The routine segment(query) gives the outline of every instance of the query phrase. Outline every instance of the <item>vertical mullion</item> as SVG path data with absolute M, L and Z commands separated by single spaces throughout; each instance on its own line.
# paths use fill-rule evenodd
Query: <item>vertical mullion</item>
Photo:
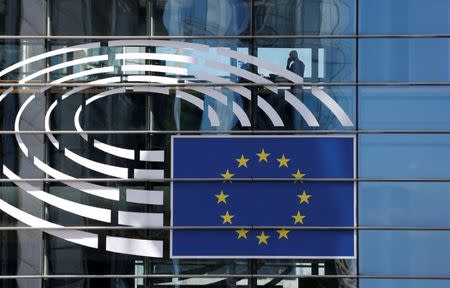
M 359 37 L 355 37 L 355 82 L 358 83 L 359 81 Z M 359 131 L 359 86 L 355 86 L 355 130 Z M 356 159 L 355 164 L 355 178 L 358 179 L 359 177 L 359 133 L 355 133 L 355 155 Z M 359 182 L 354 183 L 356 191 L 355 196 L 355 215 L 356 219 L 355 220 L 357 226 L 359 226 Z M 359 265 L 360 261 L 359 259 L 360 255 L 359 246 L 359 237 L 360 231 L 358 230 L 354 233 L 356 233 L 356 271 L 356 275 L 359 276 Z M 355 0 L 355 34 L 359 36 L 359 0 Z M 359 287 L 360 282 L 358 276 L 356 279 L 356 287 Z

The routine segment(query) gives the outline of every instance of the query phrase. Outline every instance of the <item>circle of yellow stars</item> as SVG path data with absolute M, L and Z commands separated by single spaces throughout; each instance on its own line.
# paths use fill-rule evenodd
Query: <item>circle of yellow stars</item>
M 267 152 L 263 147 L 260 152 L 256 154 L 258 163 L 269 163 L 271 154 Z M 221 205 L 219 204 L 228 205 L 227 199 L 231 196 L 227 194 L 222 189 L 219 194 L 215 194 L 216 204 Z M 238 169 L 243 168 L 248 168 L 248 164 L 250 160 L 245 154 L 241 154 L 240 157 L 235 159 Z M 228 224 L 233 225 L 233 219 L 237 216 L 230 213 L 228 209 L 224 214 L 220 216 L 223 225 Z M 278 168 L 285 168 L 289 169 L 289 163 L 290 159 L 284 154 L 275 159 L 278 163 Z M 310 198 L 313 197 L 304 190 L 297 197 L 300 205 L 305 204 L 310 204 Z M 304 220 L 306 216 L 301 214 L 299 209 L 295 214 L 291 216 L 294 225 L 300 224 L 304 224 Z M 260 234 L 256 235 L 258 241 L 258 245 L 268 245 L 269 241 L 270 235 L 266 235 L 263 230 Z M 220 174 L 224 180 L 224 183 L 231 183 L 232 179 L 236 174 L 231 172 L 229 168 L 225 172 Z M 250 230 L 241 228 L 242 229 L 235 230 L 237 239 L 248 239 L 248 234 Z M 307 174 L 301 173 L 300 169 L 297 169 L 296 172 L 291 174 L 295 183 L 299 182 L 303 183 L 302 179 Z M 289 239 L 287 234 L 291 231 L 281 227 L 280 229 L 276 231 L 278 235 L 278 239 Z

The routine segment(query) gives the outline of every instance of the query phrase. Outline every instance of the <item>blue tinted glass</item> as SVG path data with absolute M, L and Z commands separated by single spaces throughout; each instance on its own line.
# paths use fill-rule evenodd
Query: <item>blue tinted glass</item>
M 450 183 L 413 183 L 359 183 L 359 224 L 362 226 L 450 226 L 450 209 L 448 209 L 448 203 L 450 203 Z
M 448 15 L 450 10 L 450 0 L 435 0 L 431 1 L 417 0 L 360 0 L 359 5 L 360 33 L 365 34 L 446 34 L 450 33 L 450 23 Z
M 359 279 L 359 287 L 362 288 L 381 288 L 379 287 L 388 288 L 435 288 L 450 287 L 450 280 L 425 280 L 395 279 Z
M 450 169 L 450 135 L 422 135 L 412 134 L 410 135 L 361 135 L 359 139 L 359 172 L 360 177 L 407 178 L 448 178 L 448 172 Z
M 152 17 L 154 20 L 154 35 L 193 36 L 247 35 L 249 34 L 250 12 L 249 0 L 245 0 L 185 0 L 181 1 L 177 0 L 155 0 L 152 7 L 153 11 Z
M 362 82 L 450 82 L 450 76 L 449 64 L 450 58 L 450 39 L 434 38 L 436 39 L 361 39 L 359 43 L 359 80 Z
M 354 16 L 355 11 L 355 0 L 342 0 L 338 1 L 330 0 L 254 0 L 255 30 L 255 35 L 321 35 L 344 34 L 355 34 Z
M 425 275 L 434 276 L 441 275 L 450 276 L 449 268 L 450 262 L 450 231 L 360 231 L 359 236 L 360 274 L 375 275 Z
M 450 113 L 448 113 L 448 107 L 450 107 L 450 87 L 437 87 L 427 86 L 423 87 L 413 86 L 393 87 L 386 86 L 384 87 L 359 87 L 359 127 L 362 129 L 429 129 L 450 129 Z

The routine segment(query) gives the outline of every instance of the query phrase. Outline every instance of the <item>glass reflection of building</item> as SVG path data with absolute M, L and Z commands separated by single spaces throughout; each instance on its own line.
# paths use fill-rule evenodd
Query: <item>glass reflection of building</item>
M 358 256 L 357 260 L 308 259 L 286 260 L 263 259 L 221 260 L 171 260 L 168 256 L 169 233 L 165 230 L 97 231 L 103 241 L 108 235 L 165 240 L 164 259 L 132 256 L 83 247 L 36 230 L 8 230 L 3 227 L 25 225 L 0 212 L 0 287 L 286 287 L 450 287 L 448 268 L 450 256 L 448 227 L 450 222 L 448 211 L 449 115 L 449 49 L 450 25 L 448 19 L 450 1 L 395 0 L 94 0 L 0 0 L 1 70 L 19 61 L 55 49 L 95 41 L 103 42 L 99 49 L 59 56 L 36 62 L 2 77 L 2 83 L 10 83 L 52 65 L 96 55 L 110 55 L 108 61 L 54 71 L 34 80 L 41 83 L 49 82 L 82 69 L 122 64 L 160 65 L 187 69 L 184 76 L 155 71 L 138 72 L 144 75 L 163 76 L 176 79 L 180 83 L 203 83 L 194 76 L 202 72 L 226 81 L 243 84 L 255 100 L 259 95 L 278 111 L 285 127 L 274 127 L 254 100 L 248 101 L 227 85 L 215 86 L 215 90 L 225 96 L 228 104 L 235 103 L 250 116 L 251 127 L 243 127 L 227 106 L 211 101 L 204 93 L 185 87 L 171 88 L 169 94 L 124 92 L 101 100 L 85 109 L 80 121 L 85 130 L 113 131 L 94 135 L 95 139 L 121 147 L 166 150 L 165 160 L 170 160 L 170 132 L 188 130 L 226 133 L 231 130 L 283 132 L 329 134 L 346 132 L 357 135 L 358 199 L 358 227 L 379 227 L 379 229 L 358 229 Z M 316 117 L 320 127 L 310 127 L 283 100 L 285 91 L 292 88 L 283 84 L 274 93 L 241 77 L 209 66 L 204 62 L 183 64 L 160 60 L 118 60 L 110 56 L 119 53 L 181 53 L 177 49 L 157 47 L 127 47 L 109 48 L 104 43 L 116 36 L 127 38 L 150 36 L 211 46 L 206 58 L 252 72 L 274 82 L 285 83 L 286 79 L 259 67 L 217 55 L 217 48 L 224 47 L 265 60 L 284 69 L 290 51 L 295 50 L 305 65 L 304 82 L 298 96 Z M 80 217 L 45 204 L 24 193 L 12 182 L 4 181 L 0 188 L 2 200 L 33 215 L 62 225 L 85 226 L 101 226 L 105 223 Z M 97 206 L 141 212 L 165 212 L 164 225 L 170 226 L 170 207 L 168 202 L 162 207 L 133 205 L 121 200 L 115 203 L 76 193 L 75 189 L 61 183 L 41 181 L 33 184 L 38 188 L 60 197 Z M 79 178 L 103 178 L 103 174 L 82 168 L 67 160 L 43 134 L 22 135 L 33 152 L 55 168 Z M 77 153 L 101 162 L 130 167 L 164 169 L 169 176 L 169 162 L 144 165 L 134 160 L 118 159 L 95 149 L 75 134 L 58 135 L 61 145 L 73 147 Z M 47 178 L 46 174 L 34 169 L 27 158 L 20 153 L 14 134 L 2 134 L 0 138 L 1 162 L 24 178 Z M 113 87 L 95 87 L 77 94 L 55 111 L 51 123 L 53 130 L 73 130 L 73 119 L 68 117 L 90 97 Z M 69 88 L 59 87 L 47 91 L 23 117 L 23 129 L 43 131 L 45 110 Z M 33 91 L 33 87 L 19 86 L 0 103 L 1 131 L 11 131 L 19 108 Z M 312 84 L 321 82 L 318 86 L 340 105 L 354 123 L 354 127 L 343 127 L 332 113 L 311 94 Z M 179 91 L 192 93 L 214 109 L 221 120 L 220 126 L 212 127 L 206 114 L 175 97 Z M 169 183 L 111 181 L 104 184 L 122 191 L 128 187 L 162 190 L 169 197 Z M 144 275 L 222 275 L 216 278 L 197 277 L 121 278 L 110 275 Z M 156 130 L 158 134 L 119 134 L 118 130 Z M 92 277 L 63 277 L 56 279 L 51 275 L 92 275 Z M 184 55 L 200 58 L 206 55 L 184 50 Z M 116 70 L 104 76 L 137 74 Z M 257 275 L 287 275 L 274 278 L 257 278 Z M 94 81 L 95 77 L 86 76 L 81 82 Z M 442 227 L 439 231 L 423 227 Z

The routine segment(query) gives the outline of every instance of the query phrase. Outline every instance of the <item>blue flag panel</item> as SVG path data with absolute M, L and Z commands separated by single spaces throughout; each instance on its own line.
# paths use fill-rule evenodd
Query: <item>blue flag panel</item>
M 172 141 L 172 178 L 223 178 L 223 181 L 197 182 L 175 181 L 172 185 L 172 226 L 272 226 L 271 229 L 176 230 L 172 231 L 171 254 L 174 258 L 202 257 L 207 258 L 256 258 L 260 257 L 283 258 L 348 258 L 355 257 L 355 234 L 353 230 L 292 230 L 292 226 L 338 226 L 353 227 L 355 223 L 355 186 L 352 181 L 342 182 L 320 182 L 302 181 L 303 178 L 354 178 L 354 138 L 350 136 L 339 137 L 261 136 L 173 136 Z M 286 178 L 290 181 L 234 181 L 235 178 Z

